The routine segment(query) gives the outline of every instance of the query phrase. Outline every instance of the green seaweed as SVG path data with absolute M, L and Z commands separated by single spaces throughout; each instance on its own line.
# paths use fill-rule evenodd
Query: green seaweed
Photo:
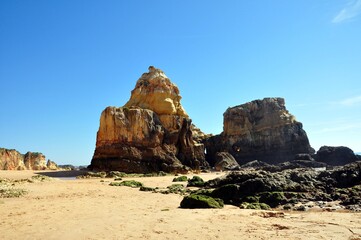
M 223 208 L 224 204 L 222 200 L 217 198 L 213 198 L 209 196 L 197 194 L 190 194 L 192 195 L 185 196 L 181 202 L 180 205 L 181 208 L 188 208 L 192 209 L 199 208 Z
M 192 179 L 188 179 L 188 185 L 186 186 L 202 187 L 203 187 L 205 182 L 204 181 L 201 177 L 197 176 L 193 176 L 193 178 Z
M 157 190 L 155 188 L 142 186 L 140 187 L 140 191 L 145 191 L 154 192 Z
M 259 194 L 259 202 L 268 204 L 269 206 L 273 208 L 278 206 L 284 202 L 285 198 L 284 193 L 282 192 L 264 192 Z
M 135 188 L 139 188 L 143 186 L 144 185 L 140 182 L 133 180 L 124 180 L 126 181 L 118 182 L 112 182 L 108 185 L 113 186 L 125 186 Z
M 264 210 L 268 210 L 272 208 L 268 205 L 264 203 L 256 203 L 242 202 L 239 207 L 242 209 L 247 209 Z
M 173 182 L 186 182 L 188 180 L 187 176 L 180 176 L 175 178 L 174 177 Z

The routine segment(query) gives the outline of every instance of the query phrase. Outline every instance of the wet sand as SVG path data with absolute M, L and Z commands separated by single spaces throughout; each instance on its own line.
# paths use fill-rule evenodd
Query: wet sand
M 165 194 L 146 192 L 127 187 L 114 187 L 107 185 L 114 179 L 86 179 L 66 180 L 56 179 L 51 181 L 17 184 L 16 187 L 26 189 L 28 194 L 19 198 L 10 198 L 0 199 L 0 239 L 308 239 L 344 239 L 361 240 L 361 213 L 316 211 L 300 212 L 247 210 L 243 210 L 236 207 L 227 205 L 222 209 L 180 209 L 179 205 L 183 197 L 176 194 Z M 141 182 L 147 187 L 165 187 L 171 185 L 174 176 L 130 178 Z M 38 171 L 0 171 L 0 178 L 22 179 L 32 177 Z M 199 174 L 205 181 L 220 176 L 220 174 Z M 54 172 L 52 176 L 73 176 L 68 172 Z

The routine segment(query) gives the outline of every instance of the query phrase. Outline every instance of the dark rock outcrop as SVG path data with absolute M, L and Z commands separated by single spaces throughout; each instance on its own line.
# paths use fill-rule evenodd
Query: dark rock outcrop
M 220 135 L 214 136 L 206 140 L 205 144 L 207 152 L 207 161 L 212 162 L 217 152 L 229 152 L 237 161 L 241 165 L 254 160 L 259 160 L 271 164 L 276 164 L 282 162 L 293 160 L 296 154 L 310 154 L 314 153 L 314 149 L 310 146 L 308 138 L 302 127 L 302 123 L 296 121 L 294 116 L 289 113 L 285 107 L 285 101 L 281 98 L 266 98 L 262 100 L 257 100 L 228 109 L 224 114 L 224 124 L 223 131 Z
M 128 173 L 144 173 L 164 171 L 165 172 L 185 172 L 191 169 L 209 168 L 209 164 L 205 160 L 204 149 L 204 145 L 196 140 L 202 139 L 203 134 L 193 124 L 180 103 L 181 96 L 178 89 L 162 71 L 153 67 L 149 67 L 149 72 L 143 74 L 137 82 L 135 89 L 132 92 L 130 100 L 126 103 L 124 107 L 108 107 L 102 112 L 100 120 L 100 126 L 97 135 L 96 147 L 90 167 L 93 170 L 117 170 Z M 192 138 L 194 134 L 197 138 Z
M 354 154 L 354 153 L 350 148 L 342 146 L 336 147 L 326 146 L 322 146 L 317 152 L 315 156 L 316 160 L 320 162 L 327 163 L 325 164 L 336 166 L 340 166 L 353 162 L 360 160 L 359 156 Z
M 256 160 L 253 161 L 247 162 L 247 163 L 240 166 L 242 168 L 248 168 L 263 169 L 261 168 L 272 166 L 264 162 Z
M 361 211 L 361 162 L 355 162 L 333 170 L 317 171 L 309 168 L 280 170 L 281 171 L 271 172 L 263 170 L 245 169 L 237 172 L 233 172 L 222 178 L 214 179 L 205 183 L 206 188 L 216 188 L 208 195 L 216 198 L 220 198 L 226 203 L 238 206 L 244 202 L 256 202 L 268 204 L 272 207 L 276 207 L 279 205 L 290 204 L 294 205 L 301 202 L 316 201 L 341 201 L 341 204 L 347 206 L 352 205 Z

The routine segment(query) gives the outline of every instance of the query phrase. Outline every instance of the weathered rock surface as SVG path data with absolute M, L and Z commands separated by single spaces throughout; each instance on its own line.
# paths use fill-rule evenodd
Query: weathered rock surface
M 48 160 L 46 164 L 46 168 L 50 170 L 56 170 L 60 169 L 59 167 L 54 161 Z
M 215 161 L 216 161 L 214 165 L 215 170 L 219 171 L 228 170 L 239 170 L 240 168 L 239 164 L 237 162 L 231 154 L 227 152 L 217 152 L 215 156 Z
M 153 66 L 149 66 L 149 72 L 142 75 L 137 82 L 134 90 L 132 90 L 130 100 L 123 107 L 131 107 L 135 106 L 139 107 L 143 109 L 147 109 L 151 110 L 155 112 L 159 115 L 176 115 L 184 117 L 188 117 L 188 116 L 180 103 L 181 98 L 178 87 L 174 84 L 169 79 L 162 70 L 154 68 Z
M 10 149 L 0 148 L 0 170 L 25 170 L 26 168 L 24 162 L 24 155 L 13 149 Z
M 350 148 L 342 146 L 336 147 L 326 146 L 322 146 L 317 152 L 315 156 L 316 160 L 320 162 L 323 162 L 329 165 L 337 166 L 341 166 L 349 163 L 361 160 L 360 156 L 354 154 L 354 153 Z
M 311 154 L 314 152 L 309 143 L 306 133 L 302 127 L 302 123 L 296 121 L 295 117 L 289 113 L 285 106 L 285 101 L 281 98 L 266 98 L 262 100 L 257 100 L 231 108 L 228 108 L 224 114 L 224 125 L 223 132 L 219 135 L 209 138 L 205 143 L 207 151 L 207 160 L 211 162 L 215 158 L 215 153 L 223 151 L 228 152 L 236 159 L 239 164 L 243 164 L 254 160 L 258 160 L 272 164 L 293 160 L 296 154 Z
M 46 158 L 42 153 L 32 152 L 28 152 L 24 155 L 13 149 L 10 149 L 0 148 L 0 170 L 43 170 L 47 169 Z
M 192 169 L 208 168 L 208 164 L 205 160 L 204 151 L 204 145 L 196 140 L 202 138 L 202 132 L 194 126 L 180 103 L 181 96 L 177 87 L 166 76 L 163 71 L 149 66 L 149 72 L 143 74 L 136 84 L 135 88 L 132 92 L 130 99 L 123 107 L 108 107 L 102 112 L 100 120 L 100 126 L 97 135 L 96 147 L 90 168 L 94 170 L 117 170 L 129 173 L 142 173 L 163 171 L 168 172 L 183 172 Z M 197 135 L 197 139 L 193 138 L 193 134 Z

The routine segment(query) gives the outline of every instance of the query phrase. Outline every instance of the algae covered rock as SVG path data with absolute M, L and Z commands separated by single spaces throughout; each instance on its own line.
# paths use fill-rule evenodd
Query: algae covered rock
M 174 177 L 173 182 L 186 182 L 188 180 L 187 176 L 180 176 L 175 178 Z
M 180 184 L 173 184 L 169 186 L 167 186 L 167 190 L 161 192 L 161 193 L 166 194 L 172 193 L 176 194 L 180 194 L 182 195 L 186 193 L 187 191 L 187 190 L 184 185 Z
M 201 177 L 197 176 L 193 176 L 193 178 L 192 179 L 188 179 L 188 185 L 186 186 L 190 187 L 188 186 L 199 187 L 203 187 L 205 183 L 203 179 Z
M 217 198 L 214 198 L 209 196 L 197 194 L 191 194 L 191 195 L 184 197 L 180 204 L 180 207 L 183 208 L 188 208 L 192 209 L 199 208 L 223 208 L 224 204 L 222 200 Z
M 240 204 L 240 208 L 243 209 L 247 209 L 264 210 L 270 210 L 271 208 L 270 206 L 264 203 L 254 203 L 244 202 Z
M 139 188 L 143 186 L 144 185 L 140 182 L 133 180 L 124 180 L 126 181 L 118 182 L 112 182 L 108 185 L 113 186 L 125 186 L 135 188 Z
M 156 190 L 156 189 L 151 187 L 141 186 L 139 190 L 142 191 L 155 192 Z
M 261 193 L 259 198 L 259 202 L 267 204 L 271 207 L 273 208 L 278 206 L 282 204 L 285 200 L 285 197 L 283 192 L 264 192 L 266 193 Z

